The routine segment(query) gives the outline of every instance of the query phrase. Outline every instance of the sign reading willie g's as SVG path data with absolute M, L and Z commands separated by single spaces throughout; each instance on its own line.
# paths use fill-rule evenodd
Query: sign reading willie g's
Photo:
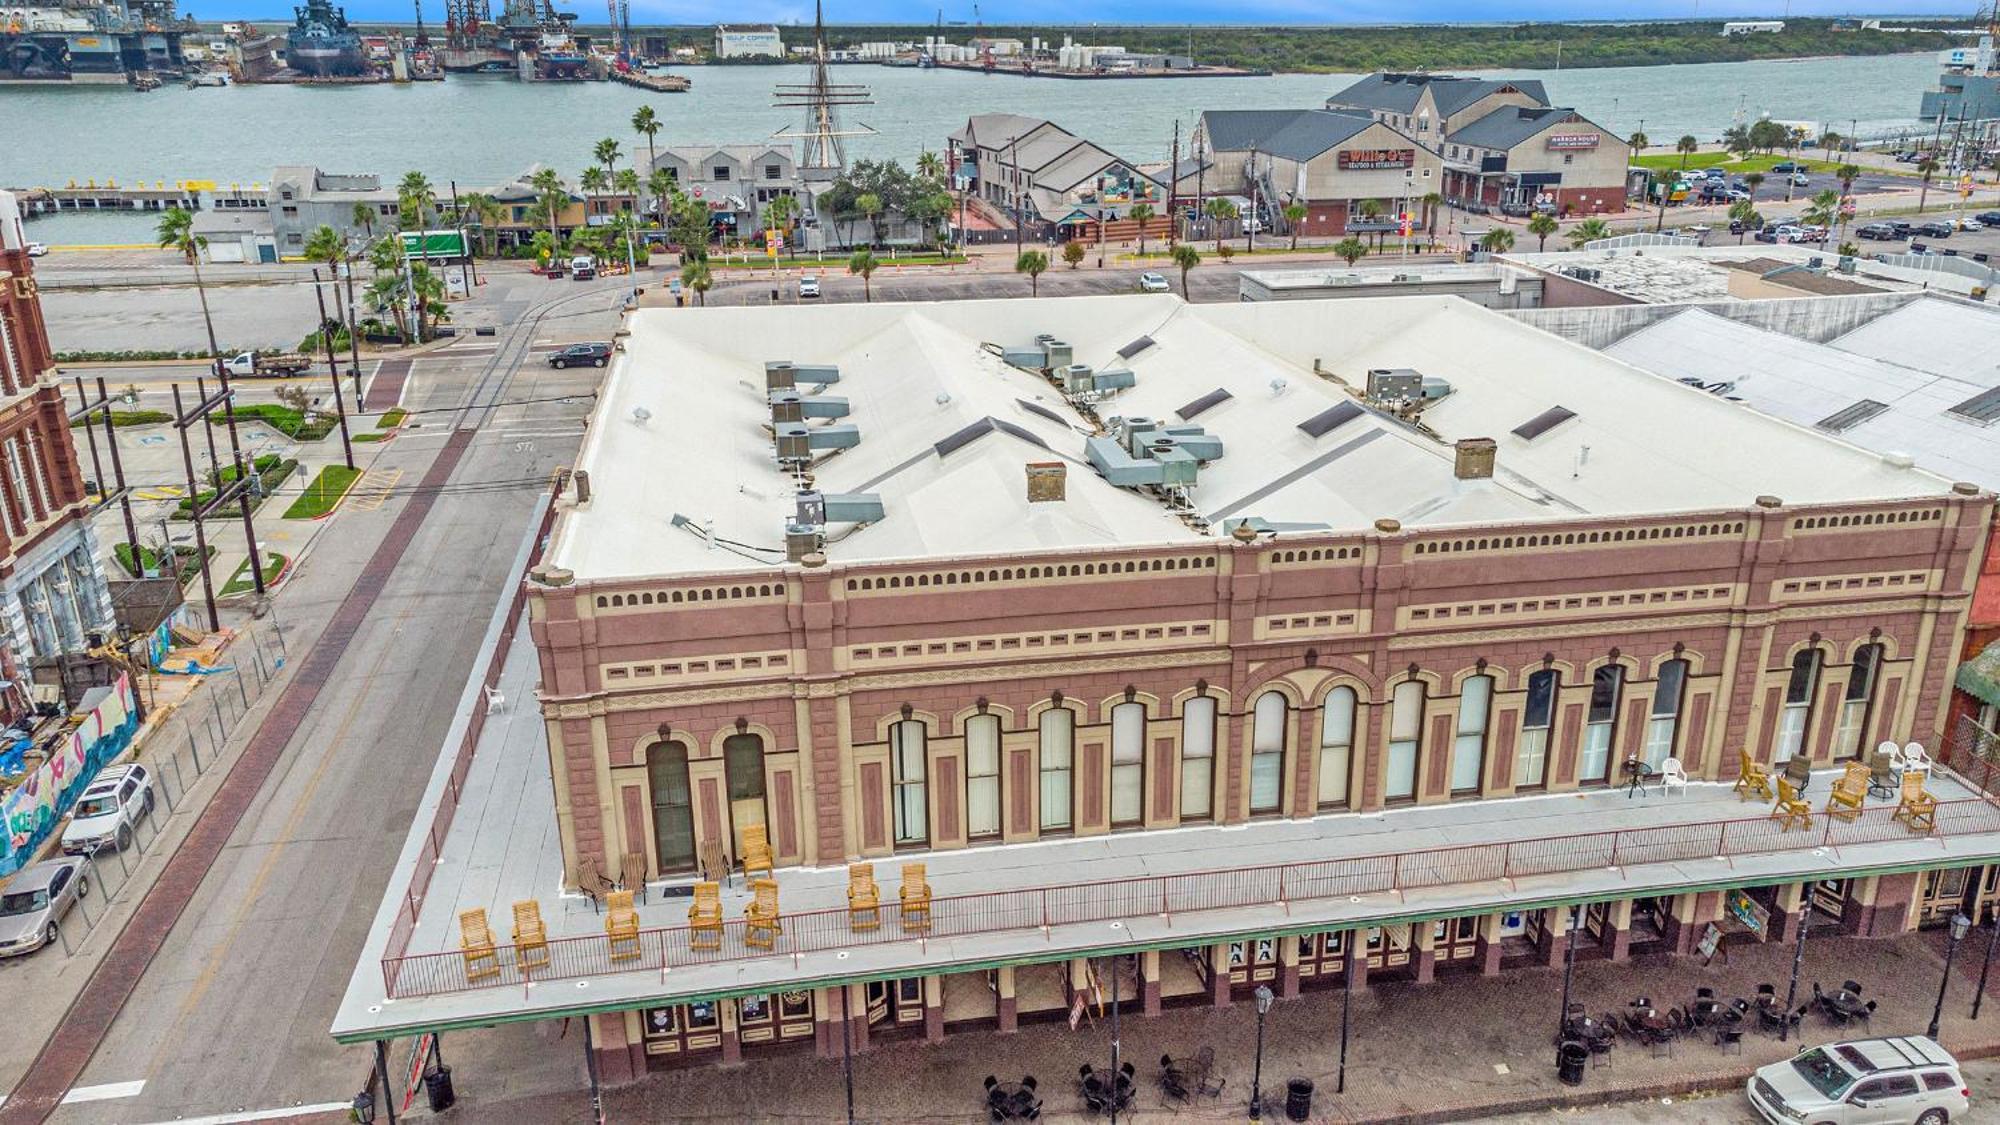
M 1410 168 L 1415 163 L 1415 150 L 1410 148 L 1396 149 L 1341 150 L 1337 155 L 1337 167 L 1342 170 L 1368 170 Z

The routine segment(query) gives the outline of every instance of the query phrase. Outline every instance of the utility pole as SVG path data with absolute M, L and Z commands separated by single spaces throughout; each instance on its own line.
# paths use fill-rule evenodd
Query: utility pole
M 1169 250 L 1177 243 L 1178 218 L 1177 207 L 1177 189 L 1180 176 L 1179 160 L 1180 146 L 1180 123 L 1177 116 L 1174 123 L 1169 176 L 1167 207 Z
M 1014 223 L 1016 231 L 1017 257 L 1024 247 L 1024 232 L 1018 164 L 1018 134 L 1010 141 L 1009 156 L 1009 185 L 1012 193 Z
M 195 531 L 198 564 L 200 569 L 210 631 L 219 631 L 220 627 L 214 592 L 205 528 L 206 509 L 213 507 L 213 499 L 206 506 L 195 501 L 200 492 L 187 433 L 190 418 L 183 406 L 180 385 L 176 383 L 171 386 L 175 405 L 176 425 L 180 432 L 188 494 L 193 505 L 191 513 Z M 172 548 L 169 540 L 167 547 L 170 553 Z
M 98 397 L 94 402 L 87 399 L 81 376 L 74 379 L 79 407 L 69 415 L 72 421 L 84 421 L 83 429 L 89 442 L 93 470 L 100 498 L 99 507 L 108 502 L 114 493 L 106 485 L 96 439 L 94 424 L 88 420 L 91 413 L 102 410 L 115 483 L 115 494 L 120 503 L 136 577 L 143 577 L 144 567 L 127 485 L 116 443 L 113 413 L 103 377 L 96 378 Z
M 1258 209 L 1258 182 L 1256 162 L 1257 150 L 1253 145 L 1249 154 L 1248 169 L 1250 213 L 1245 219 L 1244 228 L 1246 239 L 1246 253 L 1254 253 L 1254 238 Z
M 341 434 L 345 466 L 352 471 L 354 467 L 349 430 L 331 337 L 326 328 L 327 323 L 325 298 L 317 267 L 312 270 L 315 286 L 315 293 L 319 306 L 323 342 L 336 404 L 338 422 Z M 350 335 L 355 331 L 350 327 Z

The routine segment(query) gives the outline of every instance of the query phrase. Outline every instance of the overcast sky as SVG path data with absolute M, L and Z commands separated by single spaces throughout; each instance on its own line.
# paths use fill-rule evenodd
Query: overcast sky
M 988 24 L 1040 23 L 1069 26 L 1091 23 L 1275 23 L 1288 24 L 1505 22 L 1525 20 L 1779 17 L 1786 14 L 1821 16 L 1863 14 L 1850 0 L 1735 0 L 1336 0 L 1231 0 L 1103 0 L 1082 7 L 1068 0 L 990 0 L 980 5 L 980 18 Z M 710 0 L 632 0 L 633 19 L 642 23 L 707 24 L 721 20 L 811 23 L 811 0 L 738 0 L 722 6 Z M 826 14 L 832 23 L 933 23 L 942 7 L 945 21 L 972 22 L 972 0 L 831 0 Z M 210 20 L 243 13 L 268 19 L 289 18 L 289 8 L 266 0 L 183 0 L 182 7 Z M 351 19 L 408 21 L 413 16 L 412 0 L 344 0 Z M 1970 15 L 1976 6 L 1973 0 L 1895 0 L 1895 12 Z M 606 11 L 602 0 L 557 0 L 557 8 L 577 11 L 585 21 L 602 22 Z M 423 0 L 427 20 L 443 21 L 443 0 Z

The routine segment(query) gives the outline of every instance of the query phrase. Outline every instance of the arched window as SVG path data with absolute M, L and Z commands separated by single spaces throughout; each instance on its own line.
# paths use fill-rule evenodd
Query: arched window
M 697 852 L 694 834 L 687 745 L 679 741 L 656 742 L 646 750 L 646 764 L 653 816 L 656 870 L 660 874 L 692 870 L 695 866 Z
M 1414 799 L 1422 736 L 1422 720 L 1426 697 L 1425 684 L 1419 680 L 1408 680 L 1396 685 L 1392 694 L 1390 733 L 1385 783 L 1385 799 L 1391 801 Z
M 1040 829 L 1044 833 L 1069 831 L 1074 821 L 1072 813 L 1074 717 L 1072 712 L 1062 707 L 1052 707 L 1039 716 Z
M 1857 649 L 1846 686 L 1834 738 L 1834 753 L 1836 758 L 1857 759 L 1861 757 L 1881 661 L 1882 645 L 1869 643 Z
M 1817 648 L 1806 648 L 1793 658 L 1773 754 L 1773 763 L 1782 764 L 1801 752 L 1810 722 L 1812 707 L 1822 656 Z
M 1282 771 L 1289 721 L 1289 703 L 1281 692 L 1267 691 L 1258 697 L 1254 706 L 1250 771 L 1250 810 L 1252 814 L 1279 812 L 1282 790 Z
M 737 855 L 742 855 L 742 833 L 745 828 L 766 825 L 764 751 L 763 739 L 759 735 L 744 733 L 726 737 L 723 745 L 726 781 L 730 802 L 731 824 L 737 843 Z
M 1320 745 L 1317 766 L 1317 803 L 1320 808 L 1345 807 L 1348 803 L 1357 696 L 1352 688 L 1338 687 L 1329 692 L 1322 704 Z
M 1463 684 L 1452 753 L 1450 787 L 1453 794 L 1477 793 L 1480 789 L 1493 684 L 1493 676 L 1477 675 L 1467 679 Z
M 927 729 L 924 723 L 905 719 L 892 725 L 890 735 L 894 817 L 894 843 L 899 844 L 922 844 L 928 839 L 927 766 Z
M 1593 676 L 1591 694 L 1579 764 L 1579 782 L 1607 782 L 1612 747 L 1615 734 L 1617 712 L 1622 692 L 1624 668 L 1615 664 L 1608 664 L 1597 669 Z
M 1144 817 L 1144 768 L 1147 715 L 1145 706 L 1137 702 L 1126 702 L 1112 708 L 1111 785 L 1111 819 L 1114 827 L 1141 824 Z
M 1211 817 L 1218 710 L 1216 698 L 1198 695 L 1182 705 L 1180 818 L 1185 821 L 1205 820 Z
M 967 831 L 969 840 L 998 837 L 1001 832 L 1001 797 L 1000 764 L 1001 729 L 999 717 L 991 715 L 977 715 L 965 723 L 967 798 Z
M 1682 711 L 1688 662 L 1682 658 L 1664 662 L 1659 669 L 1647 730 L 1643 759 L 1650 768 L 1658 769 L 1665 759 L 1674 755 L 1677 743 L 1678 725 Z
M 1546 784 L 1546 771 L 1555 706 L 1559 685 L 1559 673 L 1551 668 L 1533 673 L 1528 679 L 1515 772 L 1516 789 L 1538 788 Z

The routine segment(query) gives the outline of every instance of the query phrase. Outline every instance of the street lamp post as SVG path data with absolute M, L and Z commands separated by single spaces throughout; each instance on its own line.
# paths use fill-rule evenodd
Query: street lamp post
M 1265 1018 L 1273 1003 L 1274 995 L 1268 985 L 1259 985 L 1253 994 L 1257 1018 L 1256 1051 L 1253 1073 L 1253 1083 L 1249 1114 L 1251 1120 L 1261 1120 L 1261 1068 L 1264 1038 Z
M 1978 987 L 1971 1013 L 1971 1019 L 1978 1020 L 1996 945 L 2000 943 L 2000 910 L 1996 912 L 1990 924 L 1988 945 L 1982 965 Z
M 1336 1093 L 1344 1095 L 1350 1024 L 1350 1017 L 1354 975 L 1356 963 L 1355 954 L 1355 940 L 1359 931 L 1350 930 L 1345 935 L 1343 947 L 1343 999 L 1340 1056 Z
M 1956 948 L 1971 926 L 1970 920 L 1963 913 L 1955 913 L 1949 923 L 1949 942 L 1938 994 L 1931 1019 L 1926 1034 L 1935 1041 L 1940 1031 L 1942 1008 L 1949 981 Z
M 843 1068 L 846 1102 L 846 1116 L 848 1125 L 855 1125 L 851 1026 L 848 1009 L 848 999 L 849 985 L 840 983 Z
M 1559 1012 L 1557 1041 L 1561 1042 L 1564 1037 L 1572 987 L 1577 931 L 1580 927 L 1582 905 L 1576 903 L 1572 908 L 1567 931 L 1561 1004 Z
M 1798 984 L 1802 968 L 1804 948 L 1813 910 L 1810 887 L 1803 896 L 1793 963 L 1785 1008 L 1780 1014 L 1780 1042 L 1786 1041 L 1793 1019 L 1793 1006 L 1796 1002 Z

